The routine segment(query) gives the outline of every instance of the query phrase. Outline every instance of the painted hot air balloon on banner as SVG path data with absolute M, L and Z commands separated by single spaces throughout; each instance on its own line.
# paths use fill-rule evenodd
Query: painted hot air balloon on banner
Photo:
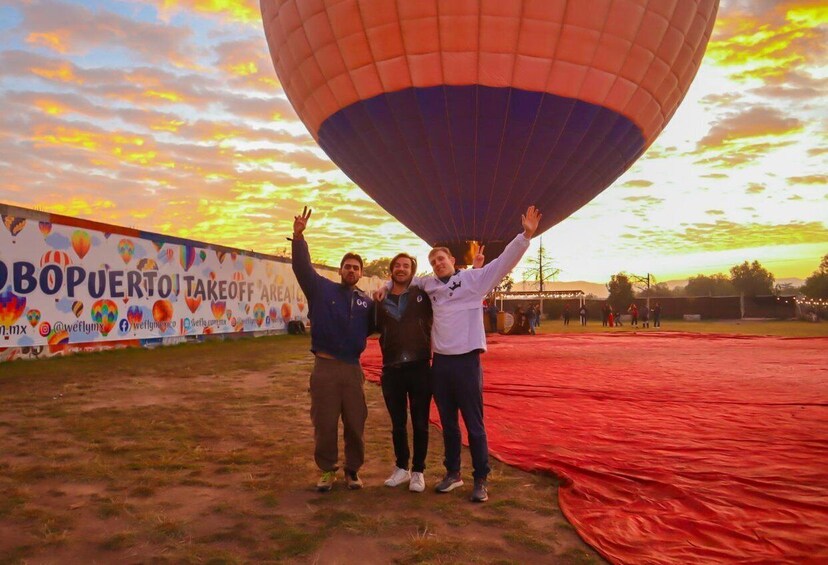
M 314 138 L 335 163 L 375 201 L 427 242 L 466 252 L 479 240 L 486 244 L 487 256 L 493 257 L 518 231 L 520 213 L 534 204 L 543 212 L 539 233 L 566 218 L 600 193 L 633 164 L 664 128 L 685 95 L 700 65 L 715 19 L 719 0 L 603 0 L 598 2 L 555 0 L 418 1 L 260 0 L 263 24 L 274 66 L 288 98 Z
M 99 324 L 100 330 L 102 336 L 107 336 L 114 326 L 118 318 L 118 308 L 116 303 L 108 299 L 101 299 L 93 303 L 90 310 L 90 315 L 93 322 Z
M 18 235 L 26 225 L 26 219 L 7 215 L 2 215 L 3 224 L 12 236 L 14 237 Z
M 11 327 L 19 319 L 26 309 L 27 300 L 25 296 L 19 296 L 13 293 L 11 287 L 0 293 L 0 326 Z
M 71 242 L 73 249 L 81 261 L 88 252 L 91 247 L 91 239 L 89 233 L 83 230 L 75 230 L 71 237 Z
M 180 260 L 180 264 L 185 271 L 188 271 L 193 264 L 195 260 L 196 254 L 196 250 L 191 246 L 181 245 L 179 258 Z
M 41 269 L 49 265 L 57 265 L 65 276 L 65 269 L 72 264 L 71 258 L 68 253 L 56 250 L 49 250 L 41 256 L 40 263 Z M 48 276 L 48 282 L 51 287 L 56 284 L 54 273 L 50 272 Z
M 34 327 L 37 325 L 41 318 L 41 311 L 36 309 L 32 309 L 27 312 L 27 318 L 31 326 Z
M 38 224 L 39 229 L 44 238 L 48 236 L 52 230 L 52 226 L 51 222 L 45 221 L 39 221 Z
M 118 246 L 118 252 L 125 264 L 129 264 L 134 255 L 135 251 L 135 246 L 133 242 L 129 239 L 124 238 L 119 241 Z

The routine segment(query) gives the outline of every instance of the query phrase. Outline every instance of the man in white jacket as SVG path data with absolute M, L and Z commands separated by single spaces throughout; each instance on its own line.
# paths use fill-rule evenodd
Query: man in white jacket
M 487 479 L 489 472 L 487 439 L 483 417 L 483 378 L 480 354 L 487 349 L 483 320 L 482 300 L 518 263 L 528 248 L 531 239 L 538 227 L 541 215 L 534 206 L 530 206 L 522 217 L 523 232 L 514 238 L 499 257 L 480 269 L 459 270 L 455 269 L 455 259 L 447 248 L 433 248 L 429 254 L 429 260 L 435 275 L 423 278 L 415 277 L 412 284 L 423 289 L 431 298 L 433 310 L 432 341 L 433 357 L 431 377 L 433 395 L 438 408 L 443 429 L 445 477 L 434 487 L 437 492 L 446 493 L 464 484 L 460 472 L 461 438 L 458 413 L 462 414 L 468 435 L 473 464 L 474 487 L 471 499 L 474 503 L 488 500 Z

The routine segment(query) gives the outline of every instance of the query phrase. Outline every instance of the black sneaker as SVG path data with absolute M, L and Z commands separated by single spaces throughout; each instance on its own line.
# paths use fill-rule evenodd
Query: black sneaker
M 488 500 L 488 493 L 485 479 L 475 479 L 473 491 L 470 500 L 473 502 L 484 502 Z
M 435 486 L 435 491 L 439 493 L 447 493 L 463 485 L 464 484 L 459 472 L 455 473 L 447 473 L 445 477 Z
M 345 470 L 345 476 L 347 483 L 347 487 L 352 490 L 362 489 L 364 485 L 362 481 L 359 477 L 357 472 Z

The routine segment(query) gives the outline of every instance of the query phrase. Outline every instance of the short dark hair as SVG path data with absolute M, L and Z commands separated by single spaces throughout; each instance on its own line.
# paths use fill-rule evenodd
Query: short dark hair
M 410 255 L 406 253 L 399 253 L 394 256 L 391 260 L 389 264 L 389 272 L 393 272 L 394 265 L 398 259 L 406 258 L 410 260 L 412 264 L 412 272 L 416 272 L 417 266 L 417 262 L 416 258 L 415 258 Z
M 343 257 L 340 263 L 340 268 L 341 270 L 347 260 L 352 259 L 358 261 L 360 265 L 360 269 L 363 270 L 364 268 L 363 264 L 363 260 L 359 254 L 348 252 Z

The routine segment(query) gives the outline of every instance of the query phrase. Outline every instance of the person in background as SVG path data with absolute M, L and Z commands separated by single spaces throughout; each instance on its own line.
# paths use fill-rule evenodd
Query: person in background
M 569 305 L 564 305 L 563 314 L 563 318 L 564 326 L 568 326 L 570 321 L 570 314 Z
M 661 304 L 657 302 L 653 309 L 653 327 L 661 327 L 660 319 L 661 321 L 661 315 L 662 309 Z
M 584 304 L 580 307 L 579 311 L 579 315 L 580 321 L 581 326 L 586 326 L 587 324 L 588 311 L 585 304 Z
M 308 301 L 308 317 L 312 321 L 311 338 L 311 350 L 315 357 L 309 388 L 311 397 L 311 418 L 314 428 L 314 459 L 322 474 L 316 485 L 320 492 L 330 491 L 335 483 L 338 466 L 338 431 L 340 417 L 344 426 L 345 466 L 345 478 L 349 489 L 361 489 L 364 485 L 358 474 L 364 462 L 364 427 L 367 416 L 367 407 L 363 388 L 364 378 L 359 359 L 366 346 L 367 336 L 373 331 L 374 305 L 371 299 L 356 286 L 361 278 L 363 266 L 362 258 L 354 253 L 346 253 L 340 264 L 340 283 L 334 282 L 316 273 L 312 265 L 308 247 L 303 235 L 312 211 L 305 206 L 303 212 L 294 218 L 292 244 L 292 267 L 298 282 Z

